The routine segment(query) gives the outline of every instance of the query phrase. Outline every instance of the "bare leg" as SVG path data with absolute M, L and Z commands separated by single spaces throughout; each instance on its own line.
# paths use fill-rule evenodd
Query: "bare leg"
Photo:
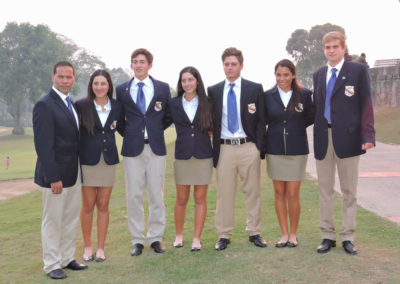
M 83 237 L 85 251 L 84 252 L 84 258 L 86 259 L 91 257 L 93 253 L 92 249 L 91 240 L 91 235 L 93 219 L 93 212 L 96 200 L 97 192 L 97 188 L 93 187 L 88 187 L 82 186 L 82 198 L 81 221 L 81 225 Z
M 297 231 L 300 215 L 300 211 L 301 207 L 300 202 L 300 191 L 301 181 L 292 181 L 290 182 L 286 182 L 286 196 L 288 203 L 288 210 L 289 214 L 290 226 L 289 241 L 295 244 L 297 244 Z
M 176 238 L 173 246 L 184 243 L 183 242 L 183 230 L 186 212 L 186 207 L 188 200 L 190 196 L 190 185 L 176 185 L 176 191 L 177 193 L 176 200 L 174 208 L 175 226 L 176 230 Z
M 273 180 L 275 196 L 275 208 L 278 219 L 282 233 L 282 237 L 281 238 L 280 243 L 286 243 L 288 240 L 288 231 L 287 214 L 286 193 L 286 183 L 285 181 L 281 181 Z
M 207 212 L 207 193 L 208 185 L 195 185 L 194 188 L 195 211 L 194 237 L 193 238 L 192 247 L 201 248 L 201 246 L 200 239 L 204 224 Z
M 98 235 L 97 248 L 96 257 L 105 259 L 104 250 L 105 242 L 107 231 L 109 220 L 109 202 L 112 190 L 112 187 L 99 187 L 96 201 L 97 211 L 97 231 Z

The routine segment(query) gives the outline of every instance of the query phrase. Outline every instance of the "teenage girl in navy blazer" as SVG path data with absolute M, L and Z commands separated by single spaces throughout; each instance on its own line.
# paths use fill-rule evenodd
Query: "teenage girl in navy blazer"
M 264 101 L 265 121 L 267 125 L 266 150 L 267 158 L 267 169 L 269 177 L 273 180 L 275 196 L 275 207 L 282 233 L 280 241 L 274 245 L 278 248 L 289 247 L 295 247 L 298 245 L 297 236 L 297 230 L 300 214 L 300 190 L 301 182 L 305 174 L 305 170 L 309 151 L 307 137 L 306 128 L 314 122 L 315 112 L 310 90 L 304 88 L 297 82 L 295 65 L 289 60 L 285 59 L 278 62 L 275 67 L 276 86 L 264 93 Z M 290 224 L 290 232 L 288 229 L 288 215 Z
M 175 149 L 175 159 L 174 166 L 177 195 L 174 210 L 175 215 L 176 237 L 173 245 L 178 248 L 183 246 L 183 228 L 185 217 L 186 207 L 190 194 L 190 187 L 194 184 L 195 215 L 194 234 L 191 247 L 191 251 L 199 251 L 202 247 L 200 239 L 207 211 L 207 204 L 206 200 L 208 185 L 211 181 L 212 171 L 212 149 L 210 135 L 212 128 L 212 114 L 210 101 L 207 96 L 199 71 L 193 67 L 185 67 L 180 73 L 177 88 L 177 97 L 173 98 L 170 103 L 170 110 L 177 134 Z
M 81 224 L 84 242 L 84 248 L 83 261 L 90 261 L 95 260 L 99 262 L 105 261 L 104 247 L 109 219 L 109 211 L 108 207 L 113 185 L 115 177 L 116 164 L 119 163 L 119 158 L 115 138 L 115 132 L 121 116 L 121 107 L 120 103 L 112 98 L 113 92 L 113 84 L 109 73 L 104 70 L 96 70 L 91 76 L 88 85 L 88 94 L 86 98 L 79 100 L 76 104 L 80 118 L 80 160 L 82 167 L 82 199 Z M 94 207 L 97 206 L 97 252 L 93 254 L 91 242 L 91 235 Z

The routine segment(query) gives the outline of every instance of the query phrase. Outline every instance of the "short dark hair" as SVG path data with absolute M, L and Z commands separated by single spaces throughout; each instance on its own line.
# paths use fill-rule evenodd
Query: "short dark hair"
M 234 47 L 230 47 L 225 49 L 222 55 L 222 62 L 224 62 L 225 58 L 231 56 L 235 56 L 238 60 L 240 64 L 243 64 L 244 59 L 241 51 Z
M 53 74 L 56 74 L 57 70 L 58 67 L 67 66 L 71 67 L 73 69 L 73 73 L 75 76 L 75 71 L 73 66 L 70 62 L 66 61 L 60 61 L 56 63 L 53 68 Z
M 147 49 L 143 48 L 139 48 L 134 51 L 133 52 L 131 55 L 131 62 L 132 62 L 134 58 L 141 54 L 145 56 L 149 64 L 152 64 L 153 60 L 153 56 Z

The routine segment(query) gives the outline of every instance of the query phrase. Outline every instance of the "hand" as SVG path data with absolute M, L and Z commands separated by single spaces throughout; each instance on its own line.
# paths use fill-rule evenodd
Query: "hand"
M 61 180 L 56 182 L 51 183 L 51 189 L 54 195 L 55 194 L 61 194 L 63 189 L 63 185 Z
M 212 135 L 212 131 L 208 131 L 209 136 L 211 137 Z
M 362 150 L 367 150 L 373 148 L 375 145 L 373 143 L 367 142 L 363 144 L 362 145 Z

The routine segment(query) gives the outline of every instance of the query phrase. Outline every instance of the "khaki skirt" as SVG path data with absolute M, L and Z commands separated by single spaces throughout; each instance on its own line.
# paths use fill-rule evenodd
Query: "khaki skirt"
M 95 187 L 114 187 L 115 174 L 116 170 L 116 165 L 107 165 L 104 160 L 103 154 L 101 154 L 100 160 L 98 164 L 93 166 L 89 165 L 82 165 L 82 169 L 83 181 L 82 186 Z
M 188 160 L 180 160 L 176 159 L 174 162 L 174 169 L 175 183 L 178 185 L 207 185 L 211 183 L 213 163 L 212 158 L 202 159 L 197 159 L 193 157 Z
M 272 180 L 285 181 L 300 181 L 304 179 L 306 166 L 308 157 L 308 155 L 275 155 L 267 154 L 267 171 L 268 175 Z

